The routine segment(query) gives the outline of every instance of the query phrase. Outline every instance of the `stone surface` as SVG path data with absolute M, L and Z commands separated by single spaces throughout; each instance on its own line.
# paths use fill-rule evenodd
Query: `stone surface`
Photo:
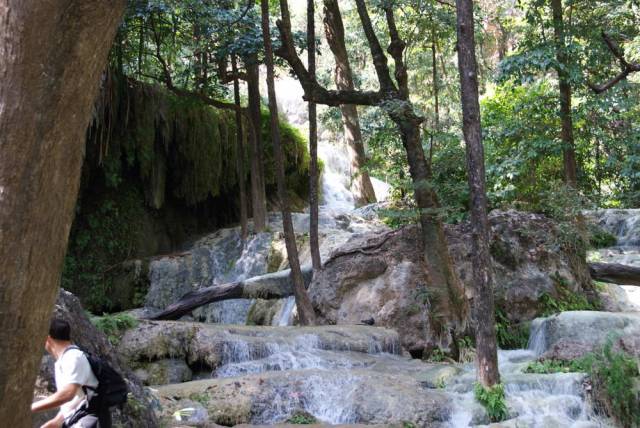
M 275 354 L 289 353 L 291 357 L 287 360 L 280 361 L 281 369 L 292 368 L 287 365 L 305 352 L 309 354 L 325 350 L 346 350 L 357 353 L 400 353 L 398 333 L 386 329 L 364 326 L 285 327 L 237 326 L 225 326 L 210 324 L 162 321 L 147 322 L 141 321 L 139 325 L 124 334 L 118 346 L 119 353 L 133 366 L 169 358 L 183 361 L 193 367 L 199 367 L 209 373 L 213 371 L 224 373 L 228 365 L 266 359 Z M 272 369 L 278 369 L 277 362 L 268 360 L 263 362 Z M 308 364 L 314 364 L 314 360 L 309 360 Z
M 433 336 L 428 319 L 434 315 L 430 311 L 431 288 L 422 257 L 421 241 L 417 226 L 408 226 L 389 234 L 383 246 L 370 250 L 362 249 L 383 238 L 382 233 L 371 233 L 355 236 L 346 244 L 336 250 L 344 255 L 328 259 L 310 287 L 310 295 L 317 311 L 325 322 L 332 324 L 350 324 L 373 318 L 376 324 L 395 329 L 400 332 L 402 343 L 406 349 L 418 352 L 426 347 Z M 541 215 L 511 211 L 493 211 L 489 217 L 492 228 L 491 243 L 496 302 L 503 307 L 509 319 L 515 322 L 531 320 L 541 312 L 540 298 L 545 292 L 554 297 L 559 287 L 565 287 L 570 292 L 583 295 L 591 291 L 591 283 L 586 263 L 563 249 L 559 244 L 559 232 L 554 222 Z M 471 231 L 468 222 L 454 226 L 447 226 L 446 233 L 456 270 L 464 284 L 468 298 L 473 298 L 471 279 Z
M 104 334 L 97 330 L 88 318 L 78 299 L 70 293 L 61 289 L 54 311 L 54 316 L 67 320 L 71 325 L 72 341 L 81 348 L 108 361 L 114 368 L 124 375 L 131 394 L 122 411 L 113 408 L 114 422 L 126 427 L 144 428 L 158 426 L 152 407 L 152 398 L 135 375 L 118 356 Z M 47 355 L 43 359 L 36 385 L 35 395 L 48 395 L 55 390 L 53 367 L 53 359 Z M 34 422 L 34 426 L 38 426 L 40 420 Z
M 302 371 L 272 372 L 238 378 L 201 380 L 175 385 L 169 385 L 158 388 L 158 395 L 163 407 L 163 419 L 169 419 L 176 410 L 184 406 L 183 400 L 198 397 L 208 410 L 209 422 L 230 426 L 243 423 L 264 424 L 283 423 L 294 414 L 301 411 L 311 413 L 324 423 L 349 423 L 382 424 L 409 422 L 421 427 L 443 427 L 451 415 L 450 402 L 443 391 L 423 388 L 418 381 L 400 374 L 385 374 L 361 370 L 335 371 L 303 370 Z
M 175 359 L 162 359 L 157 361 L 146 363 L 140 363 L 139 367 L 135 369 L 134 374 L 146 385 L 154 385 L 184 382 L 192 380 L 192 372 L 188 365 L 183 360 Z
M 575 359 L 604 345 L 608 340 L 612 340 L 614 345 L 622 347 L 629 353 L 640 357 L 640 343 L 637 339 L 640 335 L 640 313 L 619 313 L 588 311 L 571 311 L 562 313 L 549 317 L 536 319 L 532 324 L 529 347 L 544 358 L 568 360 Z

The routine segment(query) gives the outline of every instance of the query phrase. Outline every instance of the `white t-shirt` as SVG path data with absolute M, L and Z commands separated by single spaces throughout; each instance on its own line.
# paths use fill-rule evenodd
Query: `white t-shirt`
M 80 349 L 72 348 L 66 350 L 61 357 L 55 363 L 55 378 L 56 386 L 58 390 L 69 384 L 77 384 L 81 386 L 86 386 L 94 388 L 99 384 L 84 353 Z M 79 388 L 74 398 L 61 406 L 61 411 L 65 419 L 75 412 L 85 399 L 85 394 L 82 388 Z

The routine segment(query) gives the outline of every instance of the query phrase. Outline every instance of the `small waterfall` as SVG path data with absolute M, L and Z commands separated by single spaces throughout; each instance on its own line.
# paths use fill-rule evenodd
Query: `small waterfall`
M 640 209 L 603 209 L 586 213 L 588 216 L 593 217 L 602 228 L 617 237 L 617 246 L 630 246 L 635 247 L 640 246 Z
M 293 319 L 293 315 L 295 307 L 295 299 L 294 295 L 285 299 L 281 308 L 274 318 L 272 324 L 274 326 L 288 326 L 292 325 Z
M 533 352 L 537 356 L 541 355 L 545 351 L 547 347 L 546 342 L 546 327 L 545 323 L 547 319 L 545 318 L 537 318 L 531 323 L 530 330 L 530 334 L 527 346 L 527 349 Z

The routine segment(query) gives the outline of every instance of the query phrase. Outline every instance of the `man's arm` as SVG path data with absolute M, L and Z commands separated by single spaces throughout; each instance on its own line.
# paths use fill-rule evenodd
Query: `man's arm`
M 78 384 L 71 383 L 66 385 L 55 393 L 48 397 L 39 401 L 32 403 L 31 408 L 32 412 L 39 412 L 56 408 L 73 399 L 81 386 Z

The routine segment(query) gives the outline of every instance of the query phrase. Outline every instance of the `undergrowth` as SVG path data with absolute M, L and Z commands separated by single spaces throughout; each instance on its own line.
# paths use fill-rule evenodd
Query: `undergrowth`
M 517 323 L 513 322 L 507 317 L 506 312 L 502 309 L 497 307 L 495 311 L 496 327 L 496 337 L 499 348 L 504 349 L 515 349 L 526 348 L 529 336 L 529 327 L 528 323 Z
M 474 387 L 474 394 L 475 398 L 485 409 L 492 423 L 493 422 L 499 422 L 505 420 L 509 415 L 506 403 L 504 385 L 500 384 L 493 385 L 492 387 L 488 388 L 483 387 L 480 383 L 476 383 Z
M 118 343 L 123 332 L 138 325 L 138 320 L 126 313 L 120 313 L 118 314 L 109 314 L 102 316 L 91 317 L 91 320 L 97 329 L 104 333 L 111 344 L 115 345 Z

